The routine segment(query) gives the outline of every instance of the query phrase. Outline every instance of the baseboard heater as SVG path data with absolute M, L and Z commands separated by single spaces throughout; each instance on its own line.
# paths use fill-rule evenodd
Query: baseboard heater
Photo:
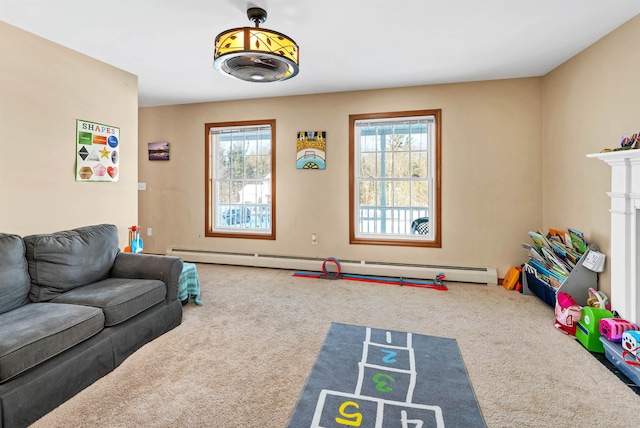
M 446 275 L 446 281 L 464 282 L 494 285 L 498 283 L 497 272 L 496 268 L 484 267 L 443 266 L 430 265 L 346 260 L 339 259 L 342 272 L 351 274 L 420 279 L 434 279 L 436 275 L 442 272 Z M 289 256 L 209 251 L 174 248 L 169 248 L 165 254 L 182 258 L 185 262 L 235 265 L 321 272 L 324 259 Z

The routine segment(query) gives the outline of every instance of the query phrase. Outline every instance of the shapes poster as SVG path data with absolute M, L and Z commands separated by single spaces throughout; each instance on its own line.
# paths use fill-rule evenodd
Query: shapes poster
M 120 132 L 119 128 L 107 125 L 81 120 L 77 120 L 76 133 L 77 142 L 76 147 L 76 181 L 89 182 L 117 182 L 119 175 L 119 154 Z
M 297 160 L 296 165 L 297 169 L 325 169 L 326 149 L 326 131 L 303 131 L 298 132 L 297 143 Z

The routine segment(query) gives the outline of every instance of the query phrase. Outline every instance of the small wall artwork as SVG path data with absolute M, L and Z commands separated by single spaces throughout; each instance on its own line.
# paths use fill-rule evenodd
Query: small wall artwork
M 297 160 L 296 165 L 297 169 L 325 169 L 326 149 L 326 131 L 303 131 L 298 132 L 297 141 Z
M 150 161 L 153 160 L 167 161 L 170 159 L 169 142 L 152 142 L 148 144 L 148 158 Z
M 76 181 L 83 182 L 117 182 L 119 177 L 119 135 L 120 131 L 117 127 L 81 120 L 77 120 L 76 131 Z

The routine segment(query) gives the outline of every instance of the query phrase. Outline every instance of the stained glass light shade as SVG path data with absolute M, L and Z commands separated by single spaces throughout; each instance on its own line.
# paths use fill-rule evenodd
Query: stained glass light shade
M 241 80 L 253 82 L 270 82 L 287 80 L 298 74 L 299 68 L 299 49 L 296 43 L 286 35 L 271 30 L 255 27 L 234 28 L 220 33 L 216 38 L 215 43 L 214 66 L 217 70 L 224 74 Z

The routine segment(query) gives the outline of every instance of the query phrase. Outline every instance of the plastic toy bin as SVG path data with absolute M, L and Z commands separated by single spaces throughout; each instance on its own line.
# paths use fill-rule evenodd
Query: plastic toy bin
M 623 350 L 622 346 L 620 344 L 612 342 L 603 337 L 599 337 L 602 343 L 604 348 L 606 358 L 621 372 L 637 385 L 640 386 L 640 366 L 635 366 L 627 363 L 622 356 Z
M 526 287 L 535 295 L 550 306 L 555 308 L 556 298 L 556 289 L 555 289 L 537 278 L 532 274 L 528 272 L 524 272 L 526 277 Z

